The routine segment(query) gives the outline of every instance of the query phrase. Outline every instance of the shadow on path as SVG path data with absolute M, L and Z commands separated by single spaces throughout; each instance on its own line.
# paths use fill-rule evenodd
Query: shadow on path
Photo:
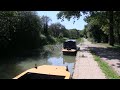
M 110 48 L 96 47 L 88 47 L 91 51 L 102 58 L 107 58 L 108 60 L 115 59 L 120 60 L 120 49 L 118 48 L 119 49 L 115 48 Z
M 114 68 L 118 73 L 120 76 L 120 48 L 114 48 L 106 47 L 108 48 L 100 47 L 88 47 L 88 50 L 89 48 L 91 52 L 98 56 L 100 56 L 100 58 L 101 58 L 105 61 L 111 66 L 113 67 L 111 68 Z

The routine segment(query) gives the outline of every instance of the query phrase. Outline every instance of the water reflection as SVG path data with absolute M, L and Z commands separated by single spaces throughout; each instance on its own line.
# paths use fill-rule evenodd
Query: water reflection
M 53 58 L 49 58 L 48 61 L 49 62 L 51 63 L 49 64 L 61 66 L 63 65 L 63 58 L 61 57 L 57 58 L 55 57 L 51 57 Z
M 61 51 L 62 47 L 62 45 L 47 45 L 49 46 L 45 46 L 44 49 L 45 50 L 38 50 L 40 49 L 35 50 L 30 53 L 29 51 L 27 54 L 26 56 L 26 54 L 19 56 L 17 56 L 9 58 L 4 58 L 0 59 L 0 79 L 10 79 L 21 73 L 26 70 L 34 67 L 36 65 L 34 64 L 41 65 L 53 65 L 64 66 L 68 66 L 68 68 L 71 74 L 73 73 L 74 62 L 75 60 L 75 56 L 67 56 L 63 55 Z
M 69 56 L 63 55 L 63 63 L 66 67 L 67 65 L 70 72 L 72 76 L 74 69 L 75 56 Z

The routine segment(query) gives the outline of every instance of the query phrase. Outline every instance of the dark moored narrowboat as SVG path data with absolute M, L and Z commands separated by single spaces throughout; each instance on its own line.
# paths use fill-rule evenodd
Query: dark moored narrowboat
M 76 55 L 77 49 L 76 40 L 67 40 L 63 43 L 63 47 L 62 51 L 64 55 Z

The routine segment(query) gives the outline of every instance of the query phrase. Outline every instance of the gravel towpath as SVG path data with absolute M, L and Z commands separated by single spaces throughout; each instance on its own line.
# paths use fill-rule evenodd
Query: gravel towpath
M 76 79 L 106 79 L 105 75 L 100 68 L 97 63 L 94 59 L 92 55 L 89 51 L 88 46 L 90 43 L 90 42 L 85 39 L 84 38 L 84 42 L 81 46 L 80 44 L 80 51 L 77 52 L 75 65 L 74 70 L 73 77 L 71 78 Z

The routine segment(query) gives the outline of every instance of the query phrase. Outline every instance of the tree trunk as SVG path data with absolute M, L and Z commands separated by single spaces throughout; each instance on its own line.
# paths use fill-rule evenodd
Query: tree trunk
M 120 33 L 118 28 L 117 32 L 118 38 L 118 44 L 120 44 Z
M 120 33 L 118 37 L 119 41 L 118 42 L 120 46 Z
M 48 26 L 46 22 L 44 25 L 44 32 L 45 36 L 48 36 Z
M 118 43 L 120 46 L 120 28 L 119 30 L 120 26 L 119 25 L 119 29 L 118 27 L 117 31 Z
M 113 46 L 114 46 L 114 38 L 113 25 L 113 11 L 109 11 L 109 44 Z
M 120 44 L 120 38 L 119 29 L 119 25 L 117 25 L 116 32 L 115 31 L 116 35 L 115 41 L 116 39 L 115 43 Z

